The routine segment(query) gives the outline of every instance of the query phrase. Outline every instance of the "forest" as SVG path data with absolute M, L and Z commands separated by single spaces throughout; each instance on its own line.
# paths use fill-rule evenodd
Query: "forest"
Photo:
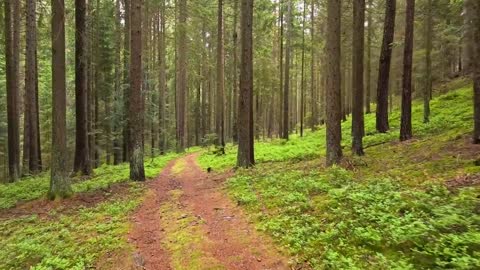
M 281 269 L 480 269 L 480 0 L 5 0 L 0 2 L 0 269 L 126 269 L 171 270 L 236 269 L 240 270 Z

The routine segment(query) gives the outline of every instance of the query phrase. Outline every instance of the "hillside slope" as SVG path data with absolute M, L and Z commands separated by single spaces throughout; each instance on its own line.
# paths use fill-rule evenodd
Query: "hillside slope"
M 366 115 L 366 157 L 352 157 L 349 150 L 350 142 L 350 120 L 342 124 L 345 158 L 341 167 L 324 168 L 325 129 L 307 134 L 304 138 L 294 137 L 288 142 L 280 140 L 256 143 L 257 167 L 251 170 L 240 170 L 227 183 L 227 189 L 233 199 L 247 210 L 259 229 L 270 235 L 295 258 L 295 263 L 318 269 L 476 269 L 480 266 L 480 168 L 479 160 L 480 146 L 470 144 L 470 132 L 472 128 L 472 87 L 464 87 L 433 99 L 431 123 L 422 124 L 422 103 L 416 102 L 413 108 L 414 139 L 403 143 L 398 142 L 400 113 L 397 109 L 390 116 L 392 131 L 386 134 L 375 134 L 375 115 Z M 201 166 L 222 170 L 234 166 L 235 149 L 231 146 L 226 156 L 219 157 L 205 152 L 200 159 Z

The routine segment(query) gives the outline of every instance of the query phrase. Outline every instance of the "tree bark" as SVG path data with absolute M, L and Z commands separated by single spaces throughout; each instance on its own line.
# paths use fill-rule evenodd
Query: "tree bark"
M 53 199 L 66 197 L 71 195 L 72 191 L 70 182 L 67 171 L 67 154 L 66 121 L 66 91 L 65 48 L 65 11 L 64 0 L 52 0 L 52 83 L 52 102 L 53 106 L 52 113 L 52 141 L 51 164 L 51 179 L 48 197 L 53 200 Z
M 128 120 L 129 98 L 130 88 L 129 90 L 130 82 L 129 74 L 130 44 L 130 18 L 131 0 L 123 0 L 124 8 L 124 46 L 123 59 L 124 63 L 123 68 L 124 68 L 123 81 L 123 86 L 124 114 L 123 121 L 124 119 L 123 134 L 123 161 L 126 162 L 130 160 L 130 156 L 128 144 L 129 144 L 129 135 Z
M 388 111 L 389 82 L 391 59 L 395 25 L 396 5 L 396 0 L 386 0 L 386 11 L 385 18 L 383 39 L 381 53 L 380 57 L 379 72 L 377 88 L 377 100 L 376 123 L 376 128 L 378 132 L 383 133 L 387 132 L 389 130 Z
M 291 47 L 292 17 L 292 0 L 288 0 L 288 6 L 286 22 L 287 26 L 287 36 L 285 52 L 285 79 L 283 97 L 283 126 L 282 138 L 288 140 L 289 138 L 289 106 L 290 76 L 290 60 L 291 50 L 290 45 Z
M 238 1 L 236 0 L 234 1 L 233 30 L 232 42 L 233 44 L 233 82 L 232 96 L 233 94 L 232 103 L 232 137 L 234 143 L 238 142 L 238 114 L 237 116 L 238 110 L 238 55 L 237 51 L 238 37 L 237 29 L 238 25 L 237 21 L 238 13 Z
M 373 24 L 372 16 L 373 10 L 373 0 L 368 0 L 368 14 L 367 23 L 368 27 L 367 42 L 367 51 L 366 68 L 367 66 L 366 75 L 366 83 L 365 106 L 365 111 L 367 114 L 371 113 L 371 91 L 372 93 L 371 86 L 372 73 L 371 71 L 372 67 L 371 63 L 372 59 L 372 43 L 373 31 L 374 29 L 372 24 Z
M 40 157 L 40 153 L 38 113 L 38 100 L 37 86 L 38 76 L 36 64 L 37 62 L 37 41 L 36 10 L 36 2 L 32 0 L 28 0 L 26 8 L 27 15 L 26 24 L 26 41 L 25 74 L 25 93 L 27 102 L 25 104 L 25 121 L 28 122 L 28 128 L 25 132 L 29 134 L 25 137 L 25 144 L 28 145 L 28 167 L 30 173 L 35 174 L 41 170 Z
M 311 45 L 312 43 L 311 52 L 311 86 L 310 84 L 311 90 L 311 127 L 312 131 L 316 131 L 316 126 L 318 123 L 318 108 L 316 90 L 315 83 L 316 79 L 315 72 L 315 61 L 316 57 L 315 52 L 315 28 L 314 26 L 315 22 L 314 18 L 315 5 L 315 1 L 311 0 L 311 14 L 310 12 L 311 28 L 310 30 L 311 34 Z
M 306 11 L 307 7 L 306 2 L 306 0 L 304 0 L 303 3 L 303 15 L 302 36 L 302 49 L 301 70 L 301 87 L 300 96 L 301 94 L 300 101 L 300 137 L 303 137 L 304 129 L 304 113 L 305 103 L 304 99 L 305 91 L 305 42 L 305 37 Z
M 340 162 L 342 157 L 341 140 L 341 92 L 341 73 L 340 68 L 341 52 L 340 48 L 341 42 L 340 38 L 341 34 L 341 3 L 337 0 L 328 0 L 327 7 L 327 41 L 326 45 L 327 63 L 326 104 L 326 129 L 327 151 L 327 158 L 326 162 L 327 166 L 331 166 Z
M 218 21 L 217 28 L 217 84 L 216 107 L 216 123 L 217 145 L 220 149 L 220 151 L 223 155 L 225 152 L 225 123 L 224 119 L 225 109 L 224 87 L 225 83 L 224 75 L 224 60 L 223 19 L 223 0 L 218 0 L 218 12 L 217 17 Z
M 415 0 L 406 0 L 407 7 L 406 10 L 406 22 L 404 53 L 403 75 L 402 82 L 403 80 L 402 103 L 401 125 L 400 136 L 400 140 L 403 141 L 408 140 L 412 138 L 411 108 L 412 104 L 412 76 L 413 48 L 414 24 Z
M 474 126 L 472 142 L 475 144 L 480 144 L 480 3 L 475 0 L 467 0 L 464 2 L 465 14 L 465 25 L 466 59 L 467 59 L 465 67 L 466 71 L 471 77 L 473 81 L 473 86 L 474 94 L 473 98 L 474 108 Z
M 87 48 L 86 39 L 86 0 L 75 0 L 75 22 L 76 26 L 75 37 L 75 94 L 76 116 L 76 139 L 74 165 L 74 172 L 84 175 L 91 175 L 91 167 L 89 158 L 88 131 L 87 123 L 88 119 L 87 102 L 87 63 L 86 52 Z
M 254 166 L 254 144 L 253 111 L 253 28 L 253 0 L 242 0 L 241 5 L 241 53 L 240 88 L 238 119 L 239 127 L 243 127 L 239 131 L 239 140 L 237 162 L 237 166 L 247 168 Z
M 120 164 L 122 160 L 121 153 L 121 148 L 119 134 L 118 134 L 121 129 L 121 118 L 117 116 L 123 113 L 119 108 L 118 104 L 120 103 L 122 94 L 121 93 L 121 52 L 122 48 L 121 25 L 121 11 L 120 0 L 115 0 L 115 62 L 114 77 L 115 75 L 114 90 L 115 94 L 114 99 L 114 113 L 115 117 L 113 121 L 113 131 L 114 135 L 113 142 L 113 164 L 115 165 Z
M 8 155 L 9 181 L 12 182 L 16 181 L 20 176 L 20 135 L 19 127 L 20 123 L 19 118 L 19 37 L 19 1 L 9 0 L 5 0 L 5 34 L 6 68 L 7 100 L 8 144 Z
M 184 152 L 186 145 L 186 103 L 187 81 L 187 38 L 186 33 L 187 29 L 187 0 L 179 0 L 179 13 L 178 36 L 178 73 L 176 83 L 176 91 L 177 125 L 176 135 L 177 143 L 177 152 Z
M 352 45 L 353 49 L 352 54 L 352 88 L 353 91 L 351 103 L 352 101 L 352 152 L 356 155 L 360 156 L 364 155 L 363 145 L 364 127 L 364 113 L 363 109 L 364 87 L 364 43 L 365 21 L 365 0 L 354 0 L 353 5 L 353 41 Z
M 159 81 L 159 145 L 160 153 L 164 154 L 166 150 L 166 111 L 165 107 L 166 101 L 165 96 L 167 91 L 166 72 L 166 56 L 165 33 L 166 29 L 165 14 L 165 1 L 161 1 L 160 20 L 160 33 L 158 47 L 159 45 L 159 51 L 158 55 L 160 64 Z
M 425 86 L 423 95 L 424 105 L 424 118 L 423 122 L 428 124 L 430 116 L 430 103 L 432 88 L 432 61 L 431 57 L 432 45 L 433 31 L 432 4 L 432 0 L 427 0 L 427 10 L 425 26 L 426 44 L 425 48 L 426 52 L 426 57 L 425 59 L 426 63 Z
M 131 21 L 130 42 L 131 49 L 130 58 L 130 77 L 131 81 L 130 90 L 130 97 L 128 115 L 129 139 L 130 167 L 130 179 L 136 181 L 145 181 L 144 162 L 144 149 L 143 145 L 144 123 L 144 97 L 142 93 L 142 19 L 142 0 L 132 0 L 131 3 L 130 17 Z

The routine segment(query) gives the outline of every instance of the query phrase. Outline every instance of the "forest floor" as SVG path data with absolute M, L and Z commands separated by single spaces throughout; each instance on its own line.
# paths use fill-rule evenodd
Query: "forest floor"
M 148 183 L 148 190 L 143 202 L 131 218 L 133 226 L 128 235 L 129 241 L 135 249 L 133 259 L 128 261 L 130 269 L 246 269 L 254 270 L 269 269 L 288 269 L 287 261 L 272 244 L 270 240 L 259 234 L 248 220 L 240 208 L 232 203 L 223 190 L 223 182 L 232 174 L 228 172 L 219 174 L 210 174 L 200 169 L 196 162 L 197 154 L 191 154 L 170 162 L 157 179 Z M 107 269 L 125 269 L 125 260 L 108 265 Z
M 141 183 L 129 182 L 128 164 L 99 167 L 91 178 L 74 178 L 75 195 L 70 199 L 52 202 L 45 199 L 49 178 L 48 173 L 0 186 L 0 269 L 68 270 L 99 269 L 135 270 L 140 269 L 178 270 L 189 269 L 472 269 L 480 269 L 480 145 L 471 145 L 472 115 L 472 89 L 468 82 L 460 80 L 447 84 L 437 91 L 431 103 L 432 114 L 429 123 L 423 123 L 423 105 L 421 101 L 414 101 L 413 112 L 414 139 L 399 143 L 400 110 L 394 109 L 390 115 L 391 132 L 383 134 L 375 133 L 375 114 L 367 114 L 365 118 L 366 135 L 364 139 L 366 156 L 360 157 L 352 156 L 349 150 L 351 139 L 351 119 L 342 123 L 344 158 L 341 165 L 325 168 L 325 129 L 322 125 L 315 131 L 306 131 L 303 137 L 293 133 L 289 140 L 263 138 L 255 142 L 256 166 L 248 170 L 240 169 L 233 171 L 236 159 L 236 146 L 228 144 L 225 155 L 219 156 L 209 149 L 196 148 L 183 155 L 171 154 L 146 160 L 145 165 L 148 181 Z

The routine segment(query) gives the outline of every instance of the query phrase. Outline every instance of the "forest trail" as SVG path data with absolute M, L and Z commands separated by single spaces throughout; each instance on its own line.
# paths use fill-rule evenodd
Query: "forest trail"
M 223 183 L 229 174 L 209 174 L 201 170 L 196 162 L 197 154 L 191 154 L 171 162 L 157 179 L 148 184 L 149 190 L 143 203 L 132 217 L 133 226 L 129 234 L 129 241 L 137 249 L 133 259 L 136 269 L 145 269 L 149 270 L 166 269 L 247 269 L 251 270 L 262 269 L 289 269 L 287 259 L 281 255 L 268 239 L 256 232 L 254 226 L 247 221 L 246 217 L 242 212 L 222 191 Z

